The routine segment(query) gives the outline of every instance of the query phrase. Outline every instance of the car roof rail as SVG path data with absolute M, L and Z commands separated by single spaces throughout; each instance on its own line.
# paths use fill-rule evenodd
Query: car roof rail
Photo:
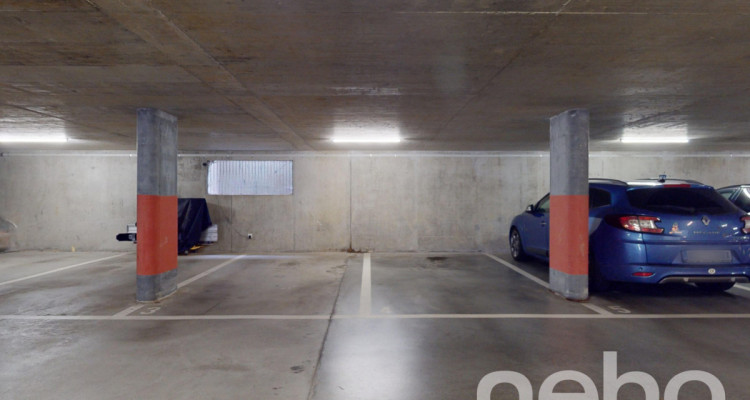
M 621 185 L 627 185 L 627 182 L 621 181 L 621 180 L 606 178 L 589 178 L 589 183 L 605 183 Z
M 701 182 L 695 180 L 675 178 L 665 178 L 662 177 L 658 178 L 642 178 L 627 182 L 630 184 L 637 184 L 640 182 L 644 183 L 648 183 L 655 182 L 665 184 L 689 184 L 707 186 L 709 186 Z

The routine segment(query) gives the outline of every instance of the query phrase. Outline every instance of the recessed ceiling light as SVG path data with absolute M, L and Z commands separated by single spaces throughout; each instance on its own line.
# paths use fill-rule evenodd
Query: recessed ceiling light
M 399 137 L 369 136 L 362 136 L 358 137 L 335 137 L 331 140 L 335 143 L 399 143 L 402 139 Z
M 56 134 L 54 135 L 0 135 L 0 143 L 64 143 L 69 140 L 68 136 Z
M 686 137 L 672 137 L 666 136 L 662 137 L 656 136 L 635 136 L 625 137 L 624 135 L 621 139 L 621 143 L 652 143 L 650 144 L 658 143 L 688 143 L 689 139 L 685 136 Z
M 389 127 L 380 129 L 372 128 L 335 128 L 334 135 L 331 140 L 335 143 L 398 143 L 401 141 L 400 132 L 398 128 Z
M 644 143 L 648 144 L 665 143 L 688 143 L 689 139 L 686 125 L 670 125 L 662 124 L 645 127 L 626 127 L 620 140 L 623 143 Z

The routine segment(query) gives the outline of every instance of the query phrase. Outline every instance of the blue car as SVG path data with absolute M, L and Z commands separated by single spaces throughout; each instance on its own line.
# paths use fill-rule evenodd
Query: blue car
M 590 286 L 592 290 L 606 290 L 612 281 L 660 284 L 674 282 L 692 283 L 708 291 L 722 291 L 730 289 L 735 282 L 750 282 L 750 216 L 735 206 L 711 187 L 694 181 L 662 178 L 655 180 L 642 180 L 629 182 L 607 179 L 591 179 L 589 183 L 589 264 Z M 548 194 L 513 219 L 509 233 L 509 241 L 512 258 L 521 260 L 531 257 L 549 260 L 549 232 L 548 227 L 550 198 Z

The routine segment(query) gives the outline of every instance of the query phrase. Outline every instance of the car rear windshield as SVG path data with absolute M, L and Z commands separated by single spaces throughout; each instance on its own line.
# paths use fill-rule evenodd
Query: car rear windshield
M 628 200 L 632 206 L 650 211 L 684 215 L 701 214 L 713 215 L 730 213 L 736 211 L 732 204 L 713 189 L 703 188 L 677 188 L 655 187 L 651 188 L 633 189 L 627 192 Z

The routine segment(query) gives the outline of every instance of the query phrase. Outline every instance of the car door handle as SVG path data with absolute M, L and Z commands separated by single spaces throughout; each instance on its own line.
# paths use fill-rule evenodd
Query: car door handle
M 543 227 L 547 225 L 546 221 L 541 221 L 541 226 Z

